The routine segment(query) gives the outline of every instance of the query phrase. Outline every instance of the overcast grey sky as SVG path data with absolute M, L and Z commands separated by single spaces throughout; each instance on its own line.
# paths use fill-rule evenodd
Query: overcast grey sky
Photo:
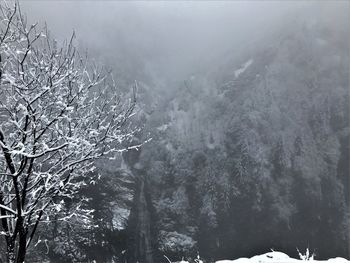
M 318 2 L 284 1 L 32 1 L 28 0 L 22 2 L 22 7 L 31 21 L 47 22 L 52 34 L 59 39 L 67 38 L 74 28 L 80 46 L 86 48 L 104 63 L 116 68 L 122 68 L 128 72 L 147 69 L 154 74 L 161 75 L 165 78 L 183 78 L 190 72 L 210 63 L 227 52 L 241 52 L 243 47 L 247 47 L 271 32 L 288 20 L 297 19 L 298 10 L 317 8 L 327 4 Z M 332 4 L 335 6 L 346 3 Z

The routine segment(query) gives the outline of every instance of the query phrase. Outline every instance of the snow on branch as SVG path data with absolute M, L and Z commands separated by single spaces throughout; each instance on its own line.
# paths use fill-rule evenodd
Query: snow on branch
M 123 98 L 113 80 L 103 69 L 91 63 L 84 57 L 80 56 L 74 45 L 74 35 L 61 45 L 51 38 L 47 29 L 40 30 L 36 24 L 28 25 L 17 3 L 13 8 L 4 2 L 0 7 L 0 151 L 0 219 L 5 234 L 11 237 L 8 241 L 22 243 L 29 245 L 35 233 L 38 223 L 59 207 L 56 201 L 62 198 L 72 198 L 78 189 L 84 184 L 84 180 L 93 168 L 95 160 L 102 157 L 112 158 L 117 154 L 132 148 L 137 148 L 142 145 L 127 147 L 127 142 L 132 139 L 137 129 L 132 128 L 130 121 L 134 113 L 136 94 L 130 99 Z M 74 214 L 67 216 L 62 220 L 90 212 L 78 207 Z

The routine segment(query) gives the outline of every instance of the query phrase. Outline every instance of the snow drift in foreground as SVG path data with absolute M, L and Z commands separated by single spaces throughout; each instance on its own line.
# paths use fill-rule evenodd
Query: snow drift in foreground
M 307 259 L 304 260 L 291 258 L 287 255 L 281 252 L 274 251 L 268 253 L 252 257 L 253 258 L 242 258 L 234 260 L 224 260 L 216 261 L 216 263 L 269 263 L 289 263 L 300 262 L 304 262 L 306 261 L 311 263 L 314 262 L 320 262 L 341 263 L 345 263 L 350 262 L 350 261 L 344 258 L 339 257 L 327 260 L 315 260 L 311 258 Z

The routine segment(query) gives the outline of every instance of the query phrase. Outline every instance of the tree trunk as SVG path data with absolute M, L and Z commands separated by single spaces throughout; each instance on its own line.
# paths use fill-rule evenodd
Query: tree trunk
M 26 251 L 26 234 L 24 230 L 22 230 L 20 231 L 19 242 L 19 246 L 17 256 L 17 263 L 23 263 L 25 261 Z
M 16 256 L 15 255 L 15 247 L 14 242 L 10 241 L 7 244 L 7 259 L 8 263 L 15 263 Z
M 7 262 L 10 263 L 23 263 L 25 262 L 26 252 L 26 233 L 24 229 L 20 229 L 22 230 L 19 233 L 19 235 L 18 249 L 16 252 L 16 241 L 11 237 L 10 236 L 7 240 L 7 250 L 6 254 Z

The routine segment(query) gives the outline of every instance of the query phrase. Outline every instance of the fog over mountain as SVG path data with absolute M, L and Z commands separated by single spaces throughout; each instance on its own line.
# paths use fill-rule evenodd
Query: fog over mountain
M 27 13 L 29 18 L 42 23 L 46 21 L 53 34 L 59 39 L 66 39 L 75 29 L 80 46 L 98 54 L 102 62 L 106 61 L 111 67 L 124 68 L 131 70 L 146 70 L 163 78 L 173 80 L 184 79 L 192 72 L 213 63 L 218 64 L 218 60 L 226 57 L 229 52 L 241 53 L 244 48 L 251 48 L 259 45 L 259 40 L 265 36 L 271 34 L 282 26 L 291 27 L 305 7 L 309 17 L 319 16 L 322 9 L 328 9 L 327 3 L 321 4 L 316 2 L 298 3 L 287 1 L 283 3 L 277 1 L 267 2 L 251 1 L 247 2 L 239 1 L 227 2 L 223 1 L 211 2 L 152 1 L 148 2 L 98 1 L 24 1 L 23 8 Z M 341 11 L 341 6 L 345 3 L 338 3 L 330 6 Z
M 55 217 L 51 223 L 39 225 L 35 239 L 37 245 L 28 248 L 28 262 L 124 262 L 134 263 L 183 262 L 209 263 L 227 259 L 246 258 L 276 250 L 295 258 L 324 260 L 337 257 L 339 262 L 349 262 L 350 253 L 350 1 L 50 1 L 25 0 L 20 3 L 21 10 L 27 17 L 29 24 L 37 22 L 39 27 L 47 26 L 58 47 L 75 32 L 74 42 L 80 55 L 87 52 L 90 62 L 105 66 L 112 73 L 121 94 L 118 98 L 129 103 L 131 110 L 125 121 L 127 129 L 133 129 L 120 144 L 128 150 L 110 159 L 98 158 L 94 162 L 96 167 L 80 177 L 94 178 L 79 188 L 73 197 L 57 197 L 53 202 L 60 204 L 58 212 L 69 215 L 84 200 L 84 209 L 92 209 L 85 224 L 72 216 L 72 223 Z M 295 262 L 283 254 L 271 253 L 246 262 L 281 260 Z M 114 100 L 115 91 L 108 86 L 105 96 Z M 6 250 L 0 240 L 0 254 Z M 102 123 L 114 117 L 106 117 Z

